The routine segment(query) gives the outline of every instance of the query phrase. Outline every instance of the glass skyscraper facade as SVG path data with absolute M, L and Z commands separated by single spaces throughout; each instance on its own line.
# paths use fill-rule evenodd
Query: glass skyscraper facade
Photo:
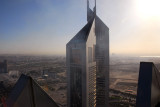
M 93 10 L 93 12 L 89 7 L 89 1 L 87 1 L 87 19 L 88 23 L 67 43 L 66 48 L 66 60 L 67 66 L 68 88 L 68 92 L 67 90 L 68 98 L 67 96 L 68 107 L 96 107 L 94 106 L 104 107 L 108 106 L 109 86 L 109 29 L 100 19 L 96 14 L 96 5 Z

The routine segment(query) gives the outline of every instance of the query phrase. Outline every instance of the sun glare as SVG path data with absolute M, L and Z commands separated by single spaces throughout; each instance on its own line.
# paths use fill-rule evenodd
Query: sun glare
M 160 17 L 160 0 L 136 0 L 137 7 L 137 11 L 140 12 L 138 13 L 144 17 Z

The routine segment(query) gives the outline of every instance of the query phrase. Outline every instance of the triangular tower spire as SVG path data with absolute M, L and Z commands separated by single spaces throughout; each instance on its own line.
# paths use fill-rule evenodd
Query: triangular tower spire
M 90 13 L 91 15 L 89 5 L 89 0 L 87 0 L 87 21 L 89 21 L 90 17 Z
M 89 7 L 89 0 L 87 0 L 87 21 L 88 21 L 94 16 L 96 16 L 96 0 L 95 1 L 95 7 L 93 8 L 93 12 Z
M 96 0 L 95 1 L 95 7 L 93 9 L 95 17 L 96 15 Z
M 87 0 L 87 11 L 89 8 L 89 0 Z

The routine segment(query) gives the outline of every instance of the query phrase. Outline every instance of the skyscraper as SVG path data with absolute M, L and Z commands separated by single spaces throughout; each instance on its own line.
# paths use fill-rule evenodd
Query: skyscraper
M 4 62 L 0 62 L 0 73 L 7 73 L 8 72 L 7 65 L 7 60 L 4 60 Z
M 24 75 L 25 74 L 22 74 L 15 85 L 13 89 L 9 95 L 6 101 L 6 106 L 3 107 L 59 107 L 49 95 L 37 84 L 37 82 L 32 79 L 32 77 Z
M 93 11 L 89 8 L 89 1 L 87 0 L 87 19 L 88 23 L 67 43 L 66 50 L 67 69 L 68 83 L 68 106 L 71 107 L 91 107 L 95 106 L 104 107 L 108 106 L 109 86 L 109 29 L 101 20 L 96 14 L 96 1 Z
M 159 107 L 160 105 L 160 74 L 158 70 L 154 64 L 153 62 L 141 62 L 140 65 L 139 76 L 137 92 L 136 107 Z

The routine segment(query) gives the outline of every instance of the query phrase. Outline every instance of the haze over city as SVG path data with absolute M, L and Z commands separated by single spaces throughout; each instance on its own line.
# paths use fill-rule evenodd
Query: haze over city
M 0 85 L 0 107 L 30 107 L 34 106 L 41 107 L 160 107 L 159 97 L 160 99 L 160 52 L 159 48 L 160 44 L 160 10 L 160 0 L 66 0 L 0 0 Z
M 32 54 L 55 55 L 65 55 L 65 46 L 68 41 L 87 23 L 86 18 L 87 18 L 86 11 L 86 0 L 69 0 L 65 1 L 59 0 L 23 0 L 13 0 L 15 1 L 7 0 L 0 0 L 0 15 L 1 13 L 0 22 L 0 54 Z M 110 30 L 110 53 L 130 55 L 136 55 L 147 56 L 149 55 L 156 56 L 160 54 L 160 50 L 158 49 L 160 45 L 160 28 L 160 13 L 159 0 L 97 0 L 97 13 L 100 18 L 109 26 Z M 90 0 L 91 4 L 90 7 L 93 8 L 94 4 L 94 0 Z

